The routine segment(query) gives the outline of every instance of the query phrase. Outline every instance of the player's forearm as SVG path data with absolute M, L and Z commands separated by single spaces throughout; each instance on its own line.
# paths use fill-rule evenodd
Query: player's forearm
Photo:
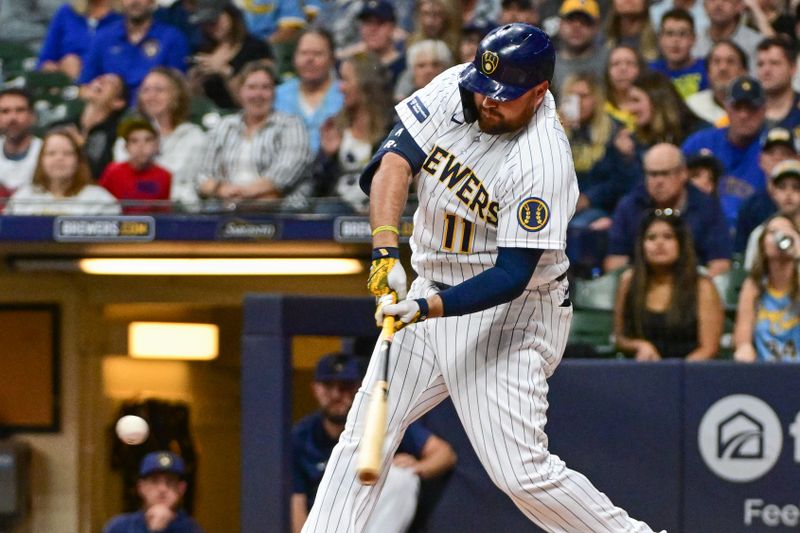
M 458 316 L 478 312 L 499 305 L 517 298 L 522 293 L 529 282 L 543 251 L 539 249 L 507 248 L 499 248 L 495 265 L 474 277 L 444 291 L 435 297 L 428 298 L 429 312 L 427 317 L 446 316 Z M 441 314 L 433 315 L 431 309 L 433 305 L 441 306 Z
M 370 191 L 370 222 L 373 230 L 382 226 L 397 228 L 408 197 L 408 191 L 412 176 L 410 167 L 404 158 L 394 153 L 389 152 L 384 155 L 381 161 L 380 166 L 373 179 Z M 373 247 L 385 246 L 396 247 L 398 243 L 398 235 L 392 231 L 380 231 L 373 236 Z

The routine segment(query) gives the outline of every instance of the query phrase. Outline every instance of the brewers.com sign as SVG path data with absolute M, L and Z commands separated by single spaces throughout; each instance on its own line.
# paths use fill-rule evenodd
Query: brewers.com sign
M 155 221 L 153 217 L 147 216 L 59 216 L 54 219 L 53 228 L 53 237 L 58 242 L 143 242 L 152 241 L 155 237 Z

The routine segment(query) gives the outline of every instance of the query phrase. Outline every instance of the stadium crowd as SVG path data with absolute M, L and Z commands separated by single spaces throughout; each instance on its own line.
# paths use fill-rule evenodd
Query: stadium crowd
M 753 336 L 774 334 L 777 314 L 752 312 L 736 325 L 735 352 L 739 359 L 798 359 L 797 268 L 788 280 L 772 274 L 799 255 L 800 189 L 800 92 L 796 47 L 800 2 L 793 0 L 344 0 L 256 0 L 244 2 L 179 0 L 163 5 L 155 0 L 7 1 L 0 8 L 4 86 L 0 92 L 0 183 L 6 214 L 211 212 L 237 209 L 365 215 L 368 200 L 358 187 L 358 174 L 395 121 L 392 106 L 454 64 L 473 60 L 478 41 L 499 24 L 524 22 L 541 26 L 555 41 L 559 55 L 551 89 L 571 145 L 581 194 L 569 231 L 567 249 L 575 275 L 587 278 L 631 266 L 620 282 L 615 329 L 619 348 L 644 359 L 668 356 L 646 332 L 685 330 L 679 356 L 714 357 L 722 327 L 722 305 L 707 280 L 741 267 L 754 270 L 742 293 L 751 309 L 782 308 L 783 339 L 753 342 Z M 692 287 L 685 296 L 673 297 L 672 287 Z M 664 339 L 683 338 L 675 331 Z

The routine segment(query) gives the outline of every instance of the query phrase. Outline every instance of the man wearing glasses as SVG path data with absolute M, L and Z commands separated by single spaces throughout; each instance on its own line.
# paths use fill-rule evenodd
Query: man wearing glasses
M 644 157 L 645 182 L 622 198 L 615 209 L 612 226 L 609 233 L 609 254 L 604 261 L 604 270 L 613 271 L 630 263 L 633 256 L 637 230 L 641 217 L 651 209 L 660 210 L 664 215 L 681 216 L 686 222 L 692 234 L 698 263 L 706 265 L 710 277 L 729 270 L 732 251 L 732 240 L 726 221 L 717 198 L 704 193 L 689 183 L 686 163 L 679 148 L 673 144 L 661 143 L 650 148 Z

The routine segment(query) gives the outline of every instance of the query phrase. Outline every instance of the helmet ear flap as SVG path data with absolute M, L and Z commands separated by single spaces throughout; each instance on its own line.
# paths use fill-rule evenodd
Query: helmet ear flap
M 461 99 L 464 118 L 467 123 L 474 123 L 478 118 L 478 110 L 474 98 L 474 93 L 466 89 L 459 85 L 459 90 Z

